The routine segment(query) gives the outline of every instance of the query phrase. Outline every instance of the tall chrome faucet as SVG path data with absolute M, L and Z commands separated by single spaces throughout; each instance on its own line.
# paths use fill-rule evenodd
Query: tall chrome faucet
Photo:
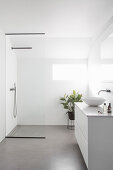
M 105 90 L 100 90 L 98 93 L 99 96 L 100 92 L 106 92 L 111 93 L 111 90 L 109 89 L 103 89 Z

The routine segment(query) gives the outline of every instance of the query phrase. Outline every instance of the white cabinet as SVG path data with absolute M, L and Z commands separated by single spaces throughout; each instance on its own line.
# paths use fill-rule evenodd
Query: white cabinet
M 80 128 L 76 122 L 75 127 L 75 132 L 77 140 L 77 141 L 79 144 L 79 146 L 81 150 L 83 156 L 87 166 L 88 166 L 88 144 L 80 129 Z
M 86 115 L 82 113 L 82 112 L 77 106 L 76 108 L 76 116 L 75 114 L 76 118 L 77 119 L 75 119 L 80 129 L 83 134 L 83 135 L 88 142 L 88 119 Z
M 83 103 L 77 103 L 75 107 L 75 135 L 79 146 L 86 164 L 88 168 L 88 170 L 113 170 L 113 115 L 99 115 L 97 110 L 101 108 L 95 108 L 89 107 Z
M 76 106 L 75 111 L 76 109 L 75 120 L 75 135 L 80 148 L 85 161 L 88 168 L 88 121 L 87 116 L 84 115 L 80 109 Z

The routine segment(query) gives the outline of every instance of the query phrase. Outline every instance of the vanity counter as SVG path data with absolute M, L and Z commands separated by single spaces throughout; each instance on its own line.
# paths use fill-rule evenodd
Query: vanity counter
M 95 107 L 91 106 L 89 106 L 84 102 L 79 102 L 75 104 L 77 108 L 78 107 L 83 113 L 84 114 L 87 116 L 101 116 L 108 117 L 113 116 L 113 113 L 105 113 L 107 114 L 104 113 L 100 114 L 102 113 L 98 113 L 98 111 L 103 112 L 102 109 L 103 111 L 102 106 Z

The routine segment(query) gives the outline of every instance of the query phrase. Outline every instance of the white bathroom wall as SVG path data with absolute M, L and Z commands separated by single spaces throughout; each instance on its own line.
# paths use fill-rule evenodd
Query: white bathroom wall
M 17 83 L 17 58 L 15 54 L 14 50 L 11 49 L 11 43 L 9 38 L 7 36 L 6 39 L 6 135 L 10 133 L 13 128 L 17 125 L 17 118 L 14 118 L 13 114 L 14 98 L 14 94 L 13 90 L 11 93 L 10 88 L 14 87 L 14 83 L 18 84 Z
M 80 37 L 76 38 L 68 37 L 69 38 L 62 37 L 64 38 L 55 38 L 55 37 L 53 38 L 45 37 L 45 53 L 46 53 L 44 57 L 46 58 L 63 59 L 61 58 L 68 59 L 81 59 L 88 58 L 88 56 L 90 45 L 91 39 L 89 38 L 84 38 Z
M 3 32 L 1 30 L 0 32 L 0 143 L 5 137 L 5 36 Z
M 73 39 L 65 38 L 63 39 L 47 38 L 44 43 L 44 52 L 40 52 L 40 55 L 35 54 L 35 56 L 18 56 L 18 114 L 18 124 L 23 125 L 29 124 L 34 125 L 40 124 L 53 125 L 63 125 L 67 123 L 66 116 L 66 112 L 60 104 L 59 98 L 66 93 L 70 93 L 74 89 L 82 94 L 86 94 L 87 88 L 87 59 L 90 40 L 84 39 Z M 70 70 L 70 65 L 75 68 L 73 73 L 72 71 L 74 70 Z M 61 75 L 59 72 L 59 67 L 62 66 Z M 67 74 L 66 67 L 69 71 L 70 75 L 65 76 Z M 67 79 L 61 79 L 63 74 Z M 78 64 L 81 68 L 77 68 Z M 38 49 L 38 44 L 37 47 Z

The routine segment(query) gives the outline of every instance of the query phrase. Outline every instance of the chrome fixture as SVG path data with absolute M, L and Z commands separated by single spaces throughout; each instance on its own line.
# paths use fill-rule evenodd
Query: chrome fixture
M 16 84 L 14 82 L 14 87 L 9 89 L 11 90 L 9 91 L 14 91 L 14 100 L 13 111 L 13 115 L 15 119 L 17 115 L 17 109 L 16 96 Z
M 38 32 L 40 33 L 36 32 L 35 33 L 29 32 L 31 33 L 7 33 L 4 35 L 13 35 L 11 36 L 16 35 L 45 35 L 45 33 L 43 32 Z
M 100 111 L 98 111 L 99 114 L 104 114 Z
M 12 50 L 23 50 L 32 49 L 32 47 L 11 47 Z
M 100 92 L 106 92 L 111 93 L 111 90 L 109 89 L 103 89 L 105 90 L 100 90 L 98 93 L 99 96 Z

